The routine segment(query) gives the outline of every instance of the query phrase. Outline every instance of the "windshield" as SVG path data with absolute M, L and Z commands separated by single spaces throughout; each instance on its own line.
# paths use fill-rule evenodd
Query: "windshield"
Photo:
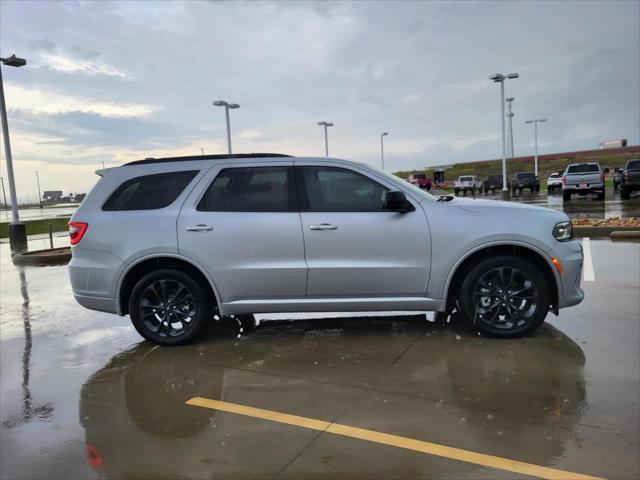
M 497 174 L 493 174 L 488 176 L 488 180 L 493 182 L 497 181 L 501 181 L 502 178 L 501 175 Z
M 632 160 L 627 163 L 627 169 L 640 169 L 640 159 L 638 160 Z
M 570 165 L 567 169 L 567 173 L 580 173 L 597 172 L 601 171 L 598 164 L 578 164 L 576 165 Z
M 464 176 L 466 177 L 460 177 L 459 181 L 462 182 L 468 182 L 473 181 L 473 177 L 469 176 Z
M 416 179 L 426 179 L 426 175 L 424 174 L 413 174 L 413 178 Z

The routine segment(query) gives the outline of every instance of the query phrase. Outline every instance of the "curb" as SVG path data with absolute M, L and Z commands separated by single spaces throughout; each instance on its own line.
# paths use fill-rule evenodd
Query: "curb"
M 574 224 L 573 229 L 574 238 L 589 237 L 595 238 L 602 237 L 610 237 L 613 232 L 636 232 L 640 233 L 640 227 L 634 226 L 575 226 Z
M 634 231 L 624 231 L 616 230 L 618 231 L 614 231 L 610 234 L 611 239 L 640 239 L 640 230 Z
M 20 253 L 13 255 L 12 258 L 14 265 L 25 266 L 41 266 L 64 265 L 68 264 L 72 256 L 70 247 L 59 248 L 42 250 Z

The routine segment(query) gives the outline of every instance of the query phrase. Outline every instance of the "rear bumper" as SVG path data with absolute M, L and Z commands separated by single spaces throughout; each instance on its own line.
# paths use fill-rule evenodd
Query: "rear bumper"
M 563 185 L 563 191 L 570 191 L 573 193 L 587 193 L 596 191 L 601 192 L 605 190 L 605 185 L 602 181 L 597 183 L 587 183 L 585 187 L 581 187 L 577 184 L 573 185 L 566 185 L 568 184 Z
M 117 302 L 115 298 L 90 296 L 74 293 L 74 297 L 79 304 L 88 309 L 104 312 L 110 313 L 117 314 L 118 312 Z

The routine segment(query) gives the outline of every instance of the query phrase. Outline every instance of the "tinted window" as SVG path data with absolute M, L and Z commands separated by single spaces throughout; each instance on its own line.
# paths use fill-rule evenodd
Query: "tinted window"
M 426 179 L 426 174 L 413 174 L 413 178 L 416 179 Z
M 489 175 L 488 177 L 488 181 L 494 182 L 503 180 L 501 175 Z
M 626 168 L 629 169 L 640 169 L 640 160 L 633 160 L 628 162 Z
M 533 177 L 535 176 L 531 173 L 518 173 L 517 176 L 518 179 L 528 179 Z
M 167 206 L 175 200 L 199 171 L 181 171 L 150 175 L 138 177 L 128 180 L 119 186 L 104 204 L 102 209 L 106 211 L 141 210 L 159 209 Z
M 340 212 L 367 211 L 382 211 L 386 194 L 389 189 L 369 178 L 354 171 L 335 167 L 302 167 L 302 179 L 307 193 L 308 207 L 310 211 Z
M 576 165 L 572 165 L 567 168 L 567 173 L 578 173 L 599 172 L 600 170 L 598 164 L 580 164 Z
M 225 169 L 220 172 L 206 191 L 197 208 L 202 211 L 243 211 L 247 212 L 264 211 L 286 211 L 297 210 L 294 179 L 292 167 L 277 166 L 279 167 L 256 167 L 234 168 Z

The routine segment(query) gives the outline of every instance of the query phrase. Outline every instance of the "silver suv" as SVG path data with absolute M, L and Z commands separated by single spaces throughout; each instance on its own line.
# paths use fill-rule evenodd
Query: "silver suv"
M 477 330 L 496 337 L 516 337 L 532 331 L 543 322 L 548 312 L 579 303 L 584 298 L 581 286 L 582 246 L 572 238 L 571 223 L 565 214 L 546 208 L 487 200 L 435 197 L 390 174 L 362 164 L 327 158 L 302 158 L 266 154 L 147 159 L 96 172 L 102 176 L 69 222 L 73 256 L 69 269 L 75 299 L 87 308 L 130 316 L 137 331 L 148 340 L 165 346 L 191 342 L 213 317 L 280 312 L 372 311 L 434 311 L 468 320 Z

